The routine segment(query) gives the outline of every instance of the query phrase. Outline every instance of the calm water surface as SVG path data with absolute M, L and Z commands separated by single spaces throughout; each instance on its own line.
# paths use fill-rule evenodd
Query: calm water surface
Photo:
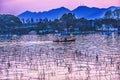
M 6 40 L 0 42 L 0 80 L 120 80 L 120 36 L 115 36 L 114 34 L 109 36 L 104 35 L 100 34 L 89 34 L 85 35 L 77 35 L 75 36 L 77 40 L 75 42 L 57 43 L 52 42 L 53 38 L 54 39 L 53 35 L 41 35 L 43 36 L 37 35 L 26 35 L 19 37 L 19 39 L 8 40 L 4 39 Z

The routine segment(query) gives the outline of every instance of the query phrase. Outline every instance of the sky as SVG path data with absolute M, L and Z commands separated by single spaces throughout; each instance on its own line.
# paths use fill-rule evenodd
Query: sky
M 120 6 L 120 0 L 0 0 L 0 14 L 9 14 L 18 15 L 23 12 L 25 11 L 40 12 L 46 11 L 57 8 L 61 7 L 65 7 L 71 10 L 72 10 L 78 7 L 79 6 L 84 5 L 89 7 L 93 7 L 106 8 L 112 6 Z

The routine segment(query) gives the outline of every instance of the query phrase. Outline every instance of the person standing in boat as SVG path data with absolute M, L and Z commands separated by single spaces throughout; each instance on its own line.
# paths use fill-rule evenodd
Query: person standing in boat
M 73 38 L 73 34 L 71 32 L 70 34 L 70 38 L 72 41 Z
M 73 33 L 72 35 L 73 28 L 72 30 L 73 26 L 71 24 L 69 28 L 70 32 L 70 38 L 72 41 L 73 37 Z
M 67 40 L 66 36 L 64 40 L 67 41 Z

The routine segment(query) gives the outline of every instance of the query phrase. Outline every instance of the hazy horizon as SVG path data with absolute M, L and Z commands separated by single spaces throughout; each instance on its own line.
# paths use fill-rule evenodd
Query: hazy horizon
M 23 12 L 25 11 L 40 12 L 47 11 L 49 10 L 58 8 L 63 7 L 67 8 L 71 10 L 72 10 L 78 7 L 78 6 L 82 6 L 85 5 L 83 6 L 94 7 L 103 8 L 107 8 L 111 6 L 120 6 L 120 0 L 116 0 L 112 1 L 114 0 L 108 0 L 100 2 L 102 1 L 100 0 L 95 1 L 97 0 L 85 0 L 87 1 L 83 0 L 79 0 L 73 1 L 75 0 L 68 0 L 70 1 L 66 0 L 67 1 L 63 0 L 43 0 L 45 1 L 36 0 L 32 1 L 34 0 L 19 0 L 21 1 L 17 0 L 1 0 L 0 3 L 0 14 L 9 14 L 18 15 Z

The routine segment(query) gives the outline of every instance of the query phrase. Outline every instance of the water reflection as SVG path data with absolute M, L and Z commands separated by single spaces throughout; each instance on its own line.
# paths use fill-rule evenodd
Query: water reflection
M 0 42 L 0 80 L 119 80 L 120 78 L 120 41 L 120 37 L 118 36 L 108 36 L 100 34 L 89 34 L 87 35 L 77 35 L 76 37 L 77 41 L 76 42 L 60 43 L 56 43 L 52 42 L 53 38 L 53 35 L 46 35 L 42 36 L 36 35 L 29 35 L 21 36 L 20 38 L 9 41 L 7 40 Z

